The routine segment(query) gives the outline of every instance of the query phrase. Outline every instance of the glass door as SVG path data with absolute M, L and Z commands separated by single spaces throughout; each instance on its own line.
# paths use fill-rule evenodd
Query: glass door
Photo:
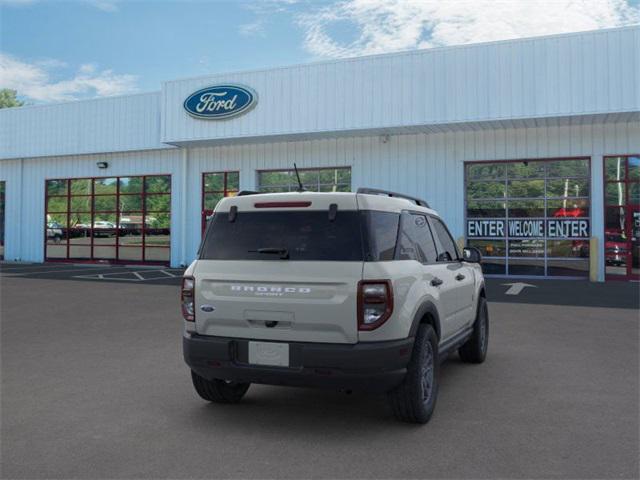
M 604 162 L 605 225 L 604 240 L 606 279 L 612 279 L 631 280 L 640 279 L 640 156 L 617 156 L 613 157 L 605 157 Z

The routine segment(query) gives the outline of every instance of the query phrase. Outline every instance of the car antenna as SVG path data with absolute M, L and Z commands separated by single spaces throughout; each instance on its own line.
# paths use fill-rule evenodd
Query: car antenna
M 304 192 L 305 190 L 302 182 L 301 181 L 297 167 L 296 163 L 294 163 L 294 168 L 298 183 L 298 192 Z

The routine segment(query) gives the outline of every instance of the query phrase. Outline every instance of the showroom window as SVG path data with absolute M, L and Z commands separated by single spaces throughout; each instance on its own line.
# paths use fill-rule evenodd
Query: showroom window
M 46 211 L 45 256 L 47 260 L 74 260 L 142 263 L 169 263 L 170 256 L 171 177 L 167 175 L 147 176 L 46 180 Z
M 320 192 L 347 192 L 351 190 L 351 171 L 350 167 L 341 167 L 339 168 L 298 169 L 299 174 L 305 190 Z M 294 170 L 267 170 L 258 172 L 258 191 L 266 193 L 295 191 L 299 189 L 296 175 Z
M 604 158 L 604 185 L 605 209 L 604 216 L 605 226 L 604 236 L 605 270 L 607 279 L 640 280 L 640 155 L 631 156 L 613 156 Z
M 589 273 L 590 199 L 590 160 L 585 158 L 495 162 L 469 162 L 465 164 L 466 235 L 467 243 L 480 249 L 483 255 L 483 269 L 487 274 L 562 277 L 586 277 Z
M 4 259 L 4 254 L 5 220 L 5 181 L 0 181 L 0 260 Z
M 236 195 L 239 190 L 239 171 L 230 171 L 228 172 L 217 172 L 203 173 L 202 178 L 202 212 L 201 225 L 203 233 L 205 228 L 207 219 L 212 215 L 217 204 L 222 198 Z

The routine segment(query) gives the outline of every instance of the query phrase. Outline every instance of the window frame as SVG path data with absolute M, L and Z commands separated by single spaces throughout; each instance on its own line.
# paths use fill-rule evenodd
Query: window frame
M 280 168 L 276 169 L 268 169 L 256 170 L 256 190 L 260 193 L 277 193 L 275 192 L 265 192 L 264 189 L 283 187 L 284 185 L 265 186 L 260 183 L 261 174 L 266 173 L 272 173 L 276 172 L 283 173 L 289 173 L 294 180 L 291 184 L 287 184 L 288 190 L 283 190 L 280 192 L 285 192 L 296 191 L 298 187 L 297 180 L 295 173 L 295 169 L 291 168 Z M 349 164 L 344 166 L 314 167 L 297 168 L 298 172 L 302 174 L 303 173 L 317 171 L 319 176 L 321 171 L 334 170 L 348 170 L 349 174 L 349 184 L 348 182 L 349 191 L 352 191 L 352 168 Z M 315 185 L 319 189 L 309 190 L 320 192 L 319 186 L 326 185 L 319 182 Z M 346 185 L 348 184 L 337 182 L 336 186 Z M 290 189 L 293 185 L 296 189 Z M 309 185 L 305 185 L 306 188 Z
M 499 277 L 546 278 L 574 278 L 581 279 L 588 278 L 588 274 L 580 276 L 561 276 L 548 274 L 550 263 L 559 261 L 576 262 L 583 262 L 586 258 L 572 257 L 552 257 L 547 254 L 548 250 L 547 245 L 549 241 L 560 240 L 586 241 L 590 239 L 572 237 L 564 238 L 549 238 L 547 235 L 530 239 L 541 238 L 544 242 L 544 257 L 510 257 L 508 249 L 509 240 L 517 240 L 506 235 L 500 238 L 480 237 L 468 238 L 467 225 L 469 219 L 488 220 L 504 220 L 506 225 L 510 219 L 536 219 L 546 221 L 555 219 L 548 212 L 548 202 L 561 200 L 576 201 L 587 201 L 589 214 L 571 218 L 588 220 L 590 238 L 593 234 L 593 218 L 594 206 L 593 199 L 592 164 L 593 160 L 591 156 L 567 156 L 565 157 L 529 158 L 521 158 L 498 160 L 464 161 L 464 234 L 465 244 L 470 241 L 477 240 L 501 241 L 505 242 L 505 252 L 503 256 L 486 256 L 487 260 L 493 260 L 504 265 L 504 273 L 490 274 Z M 571 197 L 553 196 L 547 196 L 547 182 L 561 179 L 587 180 L 589 184 L 589 190 L 588 195 Z M 508 183 L 512 180 L 544 180 L 545 195 L 541 197 L 508 197 Z M 505 196 L 498 198 L 490 197 L 477 199 L 468 197 L 467 188 L 470 183 L 483 181 L 500 182 L 505 182 Z M 469 217 L 469 203 L 478 200 L 484 201 L 505 202 L 505 215 L 501 217 Z M 510 216 L 508 201 L 536 201 L 540 200 L 544 202 L 544 216 L 538 217 L 532 217 Z M 584 175 L 573 175 L 561 176 L 549 175 L 549 169 L 548 164 L 562 161 L 586 161 L 587 169 Z M 513 274 L 509 273 L 509 258 L 520 260 L 544 260 L 544 275 Z M 508 164 L 531 162 L 541 163 L 545 165 L 544 174 L 530 177 L 510 177 Z M 476 178 L 469 178 L 468 168 L 471 166 L 485 164 L 504 165 L 504 171 L 501 176 L 488 179 Z M 590 256 L 596 253 L 590 252 Z
M 91 177 L 44 178 L 44 239 L 43 246 L 45 261 L 60 262 L 91 263 L 102 262 L 118 264 L 146 264 L 169 265 L 171 253 L 172 175 L 160 173 L 156 174 Z M 51 257 L 47 255 L 48 239 L 48 218 L 49 214 L 66 215 L 66 220 L 64 228 L 65 253 L 64 257 Z M 123 213 L 139 215 L 142 220 L 140 229 L 140 246 L 130 247 L 120 244 L 122 226 L 120 221 Z M 147 244 L 147 232 L 154 232 L 167 229 L 163 227 L 147 227 L 146 218 L 148 214 L 168 214 L 169 220 L 169 239 L 167 245 Z M 70 234 L 71 214 L 89 216 L 90 221 L 89 227 L 85 229 L 90 240 L 88 244 L 74 243 Z M 95 229 L 96 216 L 115 216 L 113 233 L 112 237 L 107 234 L 109 238 L 113 238 L 113 243 L 103 244 L 95 244 L 95 231 L 105 229 Z M 140 193 L 120 193 L 120 187 L 122 178 L 142 178 L 142 186 Z M 168 191 L 147 193 L 147 179 L 155 177 L 168 177 Z M 158 210 L 148 211 L 146 205 L 147 197 L 165 195 L 169 200 L 167 210 Z M 141 197 L 141 202 L 140 210 L 121 210 L 120 205 L 120 195 L 130 196 L 137 195 Z M 95 206 L 96 197 L 116 197 L 116 211 L 96 211 Z M 115 179 L 116 192 L 95 193 L 96 180 Z M 65 212 L 49 212 L 48 207 L 50 198 L 66 198 L 67 207 Z M 87 179 L 90 183 L 90 192 L 73 195 L 71 189 L 71 182 Z M 71 211 L 72 198 L 88 198 L 90 206 L 87 211 Z M 49 195 L 48 188 L 49 182 L 65 182 L 66 193 Z M 169 251 L 169 258 L 165 260 L 147 260 L 148 254 L 158 249 L 165 249 Z M 121 258 L 121 253 L 134 248 L 140 248 L 140 260 L 136 259 L 132 260 Z M 95 249 L 100 247 L 113 248 L 115 253 L 113 258 L 105 258 L 95 254 Z M 89 255 L 85 257 L 71 257 L 71 247 L 89 247 Z
M 604 240 L 599 250 L 605 261 L 605 280 L 623 281 L 640 280 L 640 274 L 633 274 L 633 255 L 632 251 L 633 247 L 631 236 L 626 241 L 628 249 L 626 271 L 626 275 L 619 275 L 607 273 L 606 256 L 607 254 L 606 249 L 607 213 L 608 209 L 623 209 L 626 217 L 624 232 L 633 229 L 631 212 L 633 205 L 630 199 L 630 190 L 629 186 L 633 184 L 640 184 L 640 178 L 636 179 L 630 179 L 629 168 L 629 159 L 632 157 L 640 157 L 640 154 L 613 154 L 609 155 L 603 155 L 602 162 L 603 172 L 602 170 L 603 188 L 602 200 L 603 208 L 603 236 Z M 607 185 L 617 183 L 623 183 L 625 191 L 625 201 L 624 205 L 616 205 L 607 203 Z M 612 180 L 607 178 L 606 164 L 608 159 L 623 158 L 625 166 L 623 181 L 616 179 Z
M 446 250 L 443 246 L 437 233 L 433 234 L 434 241 L 436 242 L 437 254 L 436 260 L 435 264 L 442 264 L 461 263 L 462 259 L 457 243 L 443 219 L 434 215 L 429 215 L 429 221 L 432 232 L 436 231 L 435 230 L 435 226 L 433 224 L 434 221 L 438 221 L 441 223 L 452 242 L 455 250 L 456 258 L 448 261 L 438 261 L 437 259 L 441 254 L 446 252 Z
M 209 171 L 201 173 L 201 237 L 204 239 L 208 218 L 212 216 L 215 209 L 205 209 L 205 199 L 207 194 L 223 194 L 223 199 L 234 193 L 236 194 L 240 192 L 240 170 L 223 170 L 221 171 Z M 223 190 L 206 190 L 206 183 L 205 179 L 207 175 L 215 175 L 218 174 L 223 174 Z M 229 174 L 238 174 L 238 185 L 237 189 L 228 188 L 228 180 Z

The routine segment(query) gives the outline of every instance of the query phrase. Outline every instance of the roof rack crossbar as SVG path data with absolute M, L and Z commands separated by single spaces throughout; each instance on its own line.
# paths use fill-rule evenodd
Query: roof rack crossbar
M 403 194 L 395 192 L 380 189 L 368 188 L 358 188 L 357 193 L 360 194 L 383 195 L 385 196 L 405 199 L 414 202 L 418 205 L 426 208 L 430 208 L 428 203 L 424 200 L 418 198 Z

